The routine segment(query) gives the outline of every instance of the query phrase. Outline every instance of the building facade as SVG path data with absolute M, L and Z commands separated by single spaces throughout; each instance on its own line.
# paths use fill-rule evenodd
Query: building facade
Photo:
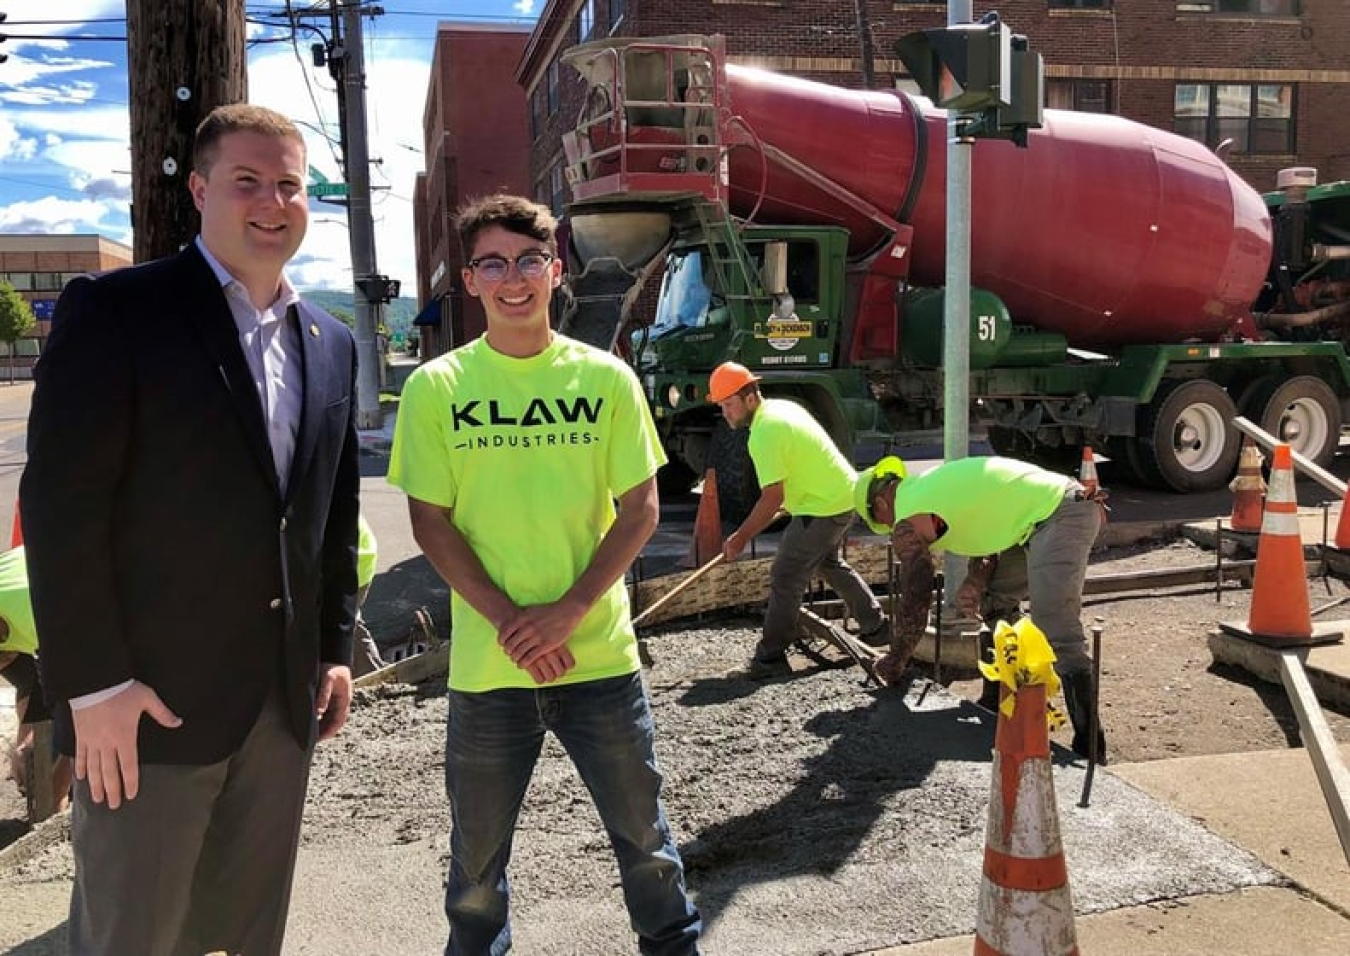
M 531 32 L 527 25 L 448 22 L 439 23 L 424 114 L 426 170 L 413 186 L 417 253 L 420 351 L 424 358 L 433 357 L 482 333 L 486 321 L 479 301 L 464 292 L 461 276 L 464 258 L 453 228 L 453 214 L 465 199 L 503 191 L 530 195 L 529 159 L 531 146 L 524 91 L 515 82 L 514 71 Z
M 56 301 L 66 282 L 77 275 L 107 271 L 131 265 L 134 253 L 130 247 L 98 235 L 0 234 L 0 280 L 8 282 L 33 309 L 37 322 L 30 335 L 16 343 L 13 365 L 17 374 L 27 376 L 49 332 Z
M 1291 166 L 1315 166 L 1322 182 L 1350 179 L 1350 126 L 1339 119 L 1350 92 L 1350 4 L 1335 0 L 1008 0 L 975 4 L 974 19 L 993 9 L 1044 58 L 1047 106 L 1118 114 L 1154 127 L 1171 130 L 1221 150 L 1230 166 L 1260 192 L 1274 190 L 1276 171 Z M 516 73 L 530 101 L 530 181 L 533 194 L 559 211 L 568 200 L 561 137 L 581 109 L 579 79 L 557 61 L 559 52 L 579 42 L 607 38 L 685 34 L 694 23 L 702 34 L 723 33 L 731 61 L 852 88 L 862 87 L 868 63 L 874 88 L 913 87 L 894 51 L 895 41 L 909 32 L 946 24 L 946 4 L 890 0 L 548 0 Z

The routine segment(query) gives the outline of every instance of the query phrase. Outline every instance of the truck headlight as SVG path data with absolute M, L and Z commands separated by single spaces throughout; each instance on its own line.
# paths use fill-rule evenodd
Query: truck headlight
M 671 384 L 668 388 L 666 399 L 669 407 L 674 408 L 678 406 L 681 398 L 681 391 L 677 385 Z

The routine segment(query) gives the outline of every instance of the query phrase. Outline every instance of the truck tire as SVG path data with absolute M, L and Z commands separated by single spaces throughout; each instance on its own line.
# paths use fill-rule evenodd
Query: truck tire
M 699 477 L 685 461 L 672 457 L 668 462 L 657 471 L 657 485 L 659 494 L 663 497 L 671 497 L 682 496 L 689 493 L 697 483 Z
M 1322 380 L 1309 376 L 1297 376 L 1288 380 L 1273 379 L 1260 383 L 1251 396 L 1248 406 L 1251 415 L 1261 428 L 1290 445 L 1291 449 L 1323 467 L 1328 467 L 1335 455 L 1338 447 L 1342 423 L 1338 398 L 1332 389 Z
M 726 525 L 738 526 L 749 514 L 759 497 L 760 492 L 754 467 L 748 451 L 749 429 L 732 429 L 724 419 L 719 419 L 714 428 L 708 450 L 708 467 L 715 471 L 721 521 Z
M 1240 448 L 1240 434 L 1231 424 L 1237 413 L 1235 404 L 1225 389 L 1210 380 L 1197 379 L 1163 384 L 1152 402 L 1141 411 L 1137 436 L 1130 447 L 1130 462 L 1147 484 L 1184 493 L 1217 489 L 1225 484 L 1234 473 Z

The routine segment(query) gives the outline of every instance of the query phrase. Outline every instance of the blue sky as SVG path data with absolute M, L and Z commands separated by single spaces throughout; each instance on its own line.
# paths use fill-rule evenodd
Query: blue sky
M 0 30 L 10 37 L 0 48 L 10 58 L 0 66 L 0 232 L 98 233 L 130 245 L 130 162 L 125 43 L 74 39 L 78 35 L 125 36 L 125 0 L 0 0 L 0 10 L 10 15 Z M 416 289 L 411 199 L 415 174 L 424 168 L 421 125 L 433 39 L 439 21 L 534 20 L 544 0 L 384 0 L 385 16 L 365 20 L 370 156 L 381 160 L 371 171 L 373 198 L 379 270 L 403 281 L 406 295 Z M 285 113 L 303 124 L 311 165 L 331 180 L 341 179 L 334 147 L 317 130 L 327 130 L 336 143 L 338 112 L 332 77 L 311 65 L 309 47 L 315 36 L 302 30 L 297 51 L 289 42 L 251 42 L 249 49 L 249 99 Z M 311 229 L 290 273 L 301 288 L 351 288 L 345 208 L 311 200 Z M 248 18 L 276 23 L 286 3 L 247 0 Z M 289 36 L 291 31 L 250 22 L 250 41 Z M 312 6 L 305 0 L 293 4 L 297 9 Z

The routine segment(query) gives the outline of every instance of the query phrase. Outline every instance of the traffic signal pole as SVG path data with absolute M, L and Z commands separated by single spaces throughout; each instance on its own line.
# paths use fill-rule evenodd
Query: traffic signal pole
M 346 140 L 343 145 L 348 187 L 348 228 L 353 277 L 355 337 L 357 356 L 357 428 L 377 429 L 384 423 L 379 401 L 379 364 L 381 360 L 377 346 L 376 330 L 382 318 L 384 284 L 378 280 L 371 199 L 367 129 L 362 6 L 354 3 L 342 5 L 343 36 L 341 61 Z
M 961 117 L 957 110 L 948 108 L 946 163 L 946 225 L 943 368 L 944 389 L 943 444 L 945 461 L 952 461 L 969 456 L 970 389 L 969 385 L 971 194 L 972 139 L 961 135 Z M 948 0 L 948 26 L 972 22 L 972 0 Z M 958 583 L 965 578 L 966 560 L 948 552 L 944 564 L 944 581 Z

